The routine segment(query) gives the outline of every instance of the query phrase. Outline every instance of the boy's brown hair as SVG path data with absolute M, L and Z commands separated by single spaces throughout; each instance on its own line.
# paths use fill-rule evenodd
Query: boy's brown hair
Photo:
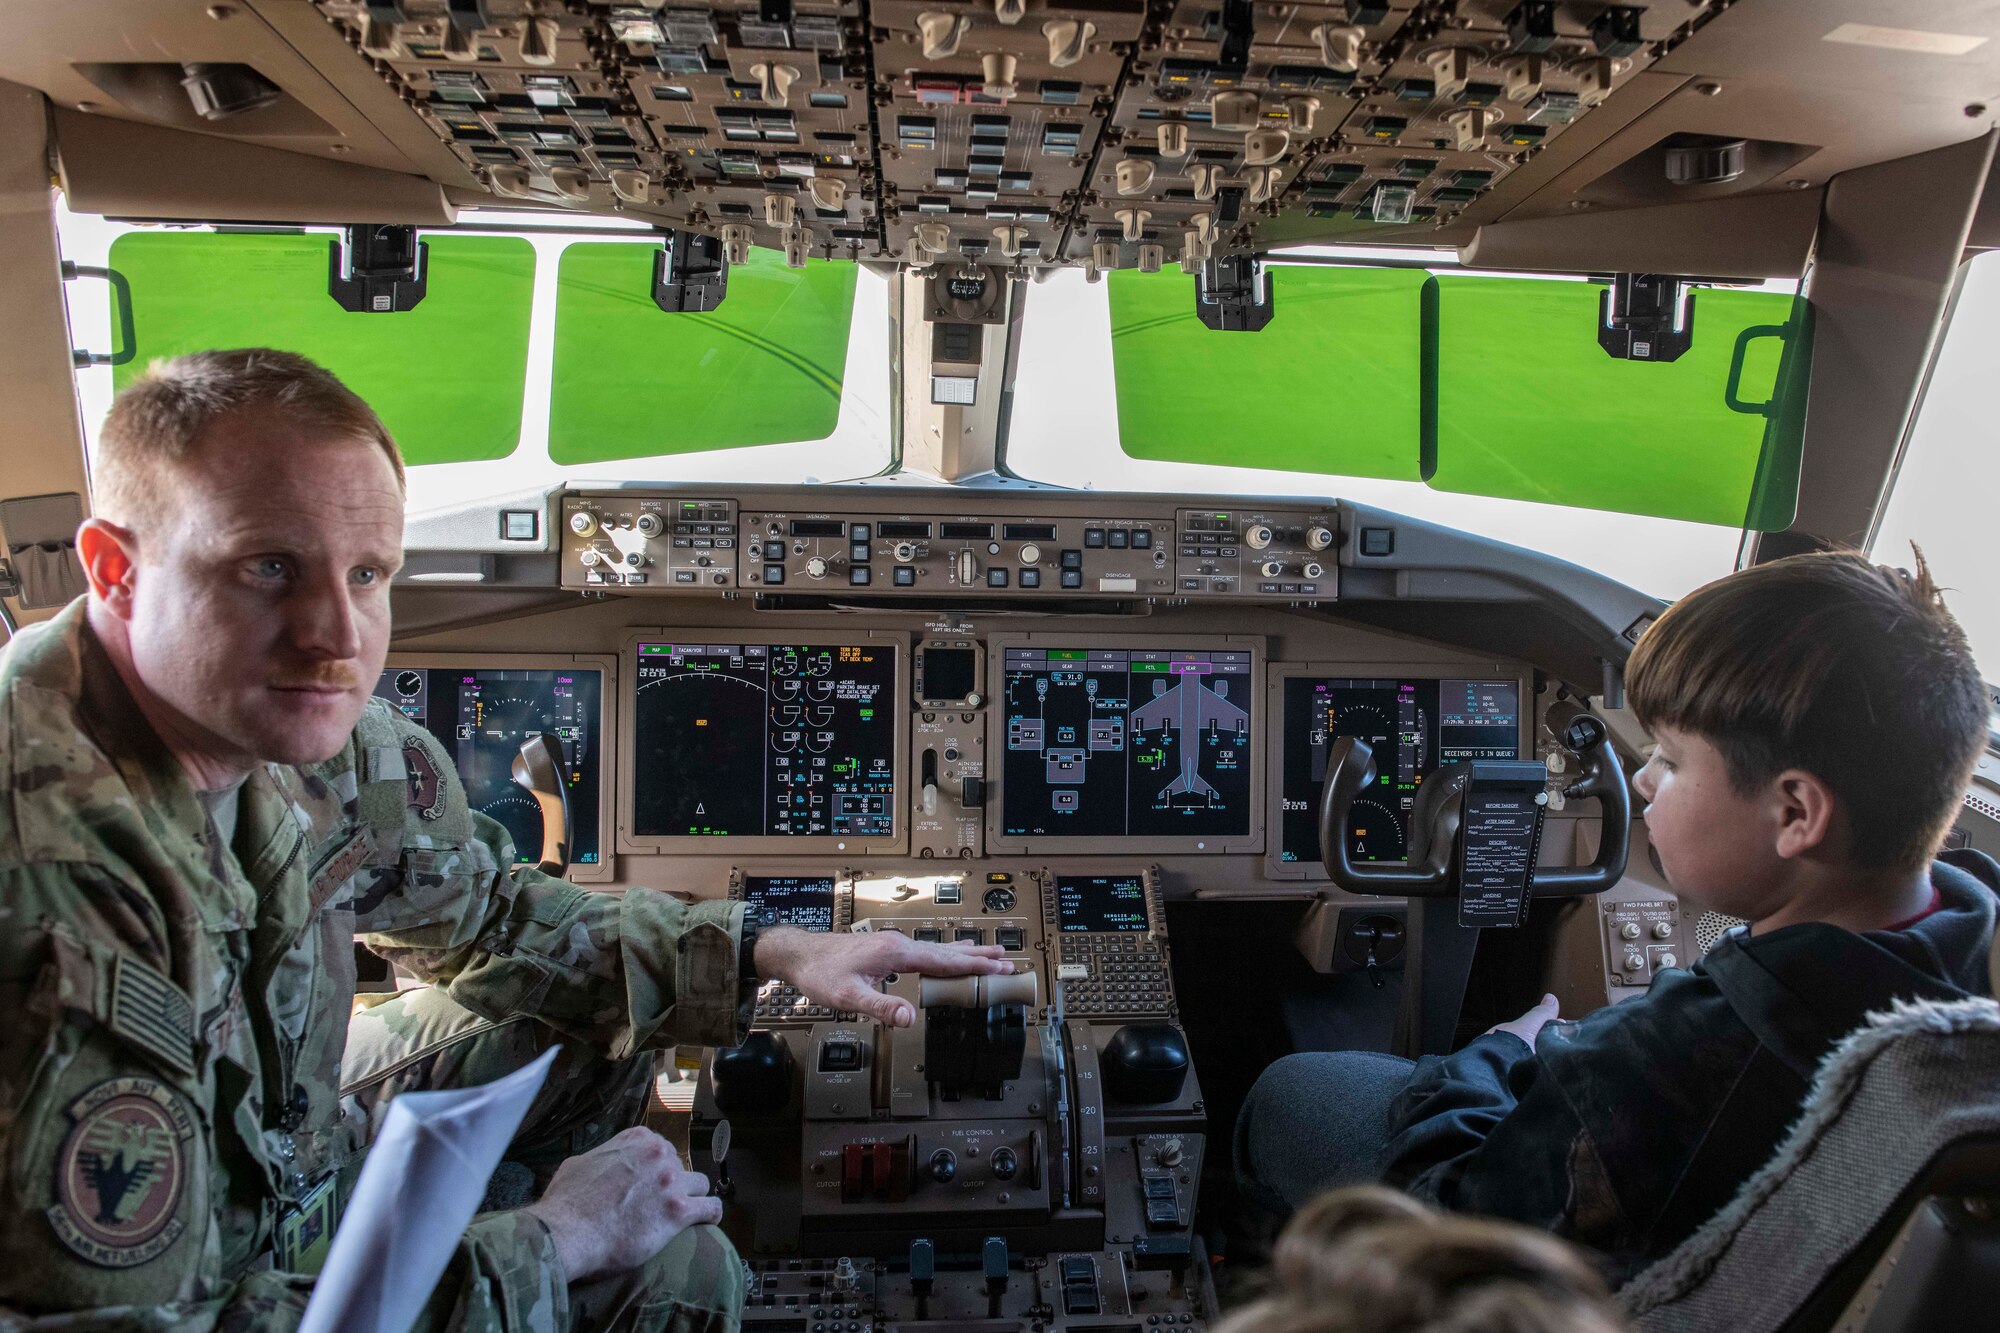
M 1300 1210 L 1287 1226 L 1274 1251 L 1270 1295 L 1230 1316 L 1216 1333 L 1619 1333 L 1628 1327 L 1613 1307 L 1604 1281 L 1574 1248 L 1548 1234 L 1509 1222 L 1442 1215 L 1404 1196 L 1373 1185 L 1323 1193 Z
M 1635 716 L 1649 731 L 1663 725 L 1693 734 L 1718 748 L 1736 790 L 1747 793 L 1787 769 L 1807 770 L 1832 789 L 1845 816 L 1851 861 L 1870 868 L 1915 869 L 1934 855 L 1960 804 L 1988 728 L 1989 702 L 1968 641 L 1944 604 L 1920 551 L 1914 574 L 1872 563 L 1854 551 L 1798 555 L 1742 570 L 1702 587 L 1671 607 L 1643 634 L 1627 665 L 1627 691 Z

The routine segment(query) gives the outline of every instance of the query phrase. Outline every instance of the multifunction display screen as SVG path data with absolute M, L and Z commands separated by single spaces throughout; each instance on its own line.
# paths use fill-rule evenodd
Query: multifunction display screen
M 639 643 L 635 655 L 633 834 L 642 837 L 717 836 L 891 836 L 895 824 L 896 648 L 886 644 L 793 645 Z
M 600 759 L 602 740 L 602 673 L 595 669 L 477 669 L 430 667 L 384 670 L 374 691 L 430 732 L 453 759 L 472 809 L 486 814 L 508 828 L 519 864 L 539 861 L 543 840 L 542 816 L 535 796 L 512 782 L 512 762 L 526 738 L 551 733 L 561 741 L 570 812 L 570 861 L 581 866 L 600 863 Z
M 1015 837 L 1225 837 L 1249 834 L 1254 725 L 1251 655 L 1245 651 L 1007 647 L 1004 656 L 1006 725 L 1002 801 L 1003 831 Z
M 1057 876 L 1056 883 L 1059 933 L 1145 932 L 1149 927 L 1148 909 L 1142 876 L 1134 875 L 1118 876 Z
M 776 924 L 791 925 L 814 931 L 831 931 L 833 927 L 834 903 L 834 879 L 829 877 L 787 876 L 744 876 L 744 899 L 753 909 L 768 913 L 766 919 Z
M 1441 764 L 1463 760 L 1519 758 L 1519 683 L 1513 680 L 1320 678 L 1292 677 L 1285 680 L 1281 860 L 1288 862 L 1318 862 L 1321 858 L 1318 831 L 1319 810 L 1331 747 L 1341 737 L 1356 736 L 1372 748 L 1378 778 L 1354 801 L 1348 829 L 1350 856 L 1357 861 L 1401 861 L 1407 859 L 1408 820 L 1420 783 Z

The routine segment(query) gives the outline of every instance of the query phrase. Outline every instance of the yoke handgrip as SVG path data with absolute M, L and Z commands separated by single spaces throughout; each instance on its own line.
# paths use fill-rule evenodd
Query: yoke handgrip
M 1631 794 L 1626 774 L 1602 721 L 1586 713 L 1573 720 L 1563 736 L 1566 744 L 1583 758 L 1583 776 L 1563 791 L 1566 799 L 1600 799 L 1600 845 L 1596 856 L 1588 865 L 1573 867 L 1537 867 L 1529 891 L 1537 897 L 1567 896 L 1599 893 L 1613 887 L 1624 875 L 1630 848 Z
M 552 733 L 538 733 L 524 739 L 511 765 L 512 780 L 534 797 L 542 816 L 543 840 L 537 867 L 545 874 L 563 876 L 568 868 L 571 842 L 568 788 L 563 776 L 564 758 L 561 740 Z

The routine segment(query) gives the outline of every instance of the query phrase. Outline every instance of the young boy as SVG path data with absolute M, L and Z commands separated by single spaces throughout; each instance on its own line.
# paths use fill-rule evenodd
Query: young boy
M 1988 700 L 1965 637 L 1942 603 L 1920 556 L 1914 578 L 1848 554 L 1814 554 L 1754 567 L 1705 586 L 1671 608 L 1644 635 L 1626 667 L 1629 703 L 1658 746 L 1636 779 L 1649 837 L 1672 888 L 1688 903 L 1748 920 L 1688 968 L 1663 971 L 1644 996 L 1571 1022 L 1558 1021 L 1554 997 L 1449 1056 L 1412 1063 L 1370 1052 L 1293 1055 L 1272 1065 L 1252 1090 L 1237 1125 L 1237 1164 L 1248 1198 L 1269 1208 L 1296 1207 L 1323 1186 L 1377 1178 L 1451 1209 L 1504 1217 L 1544 1227 L 1603 1252 L 1620 1279 L 1670 1250 L 1723 1205 L 1769 1156 L 1798 1112 L 1818 1064 L 1841 1037 L 1897 999 L 1959 999 L 1985 993 L 2000 867 L 1978 852 L 1934 856 L 1955 817 L 1988 728 Z

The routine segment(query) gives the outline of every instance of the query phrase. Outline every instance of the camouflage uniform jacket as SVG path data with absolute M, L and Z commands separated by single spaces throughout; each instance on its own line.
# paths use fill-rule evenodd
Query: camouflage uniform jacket
M 737 969 L 742 907 L 720 902 L 688 907 L 663 892 L 592 893 L 513 863 L 513 847 L 499 824 L 469 811 L 456 773 L 433 739 L 375 701 L 341 754 L 310 770 L 267 765 L 244 783 L 233 850 L 221 847 L 197 793 L 141 715 L 76 603 L 0 651 L 0 1026 L 0 1150 L 6 1197 L 0 1228 L 0 1328 L 33 1314 L 64 1330 L 293 1328 L 310 1280 L 273 1266 L 278 1217 L 327 1175 L 355 1163 L 367 1133 L 340 1104 L 340 1071 L 354 987 L 354 935 L 491 1019 L 526 1013 L 616 1058 L 677 1043 L 731 1044 L 748 1029 Z M 475 1330 L 562 1329 L 568 1298 L 546 1229 L 522 1213 L 476 1219 L 431 1305 L 440 1325 Z

